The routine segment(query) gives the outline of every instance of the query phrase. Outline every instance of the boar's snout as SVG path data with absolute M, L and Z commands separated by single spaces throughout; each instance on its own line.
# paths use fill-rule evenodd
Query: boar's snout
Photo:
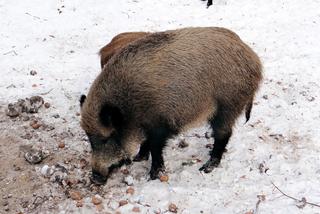
M 98 172 L 93 170 L 92 172 L 91 181 L 96 184 L 98 185 L 102 185 L 106 183 L 107 179 L 107 177 L 103 175 Z

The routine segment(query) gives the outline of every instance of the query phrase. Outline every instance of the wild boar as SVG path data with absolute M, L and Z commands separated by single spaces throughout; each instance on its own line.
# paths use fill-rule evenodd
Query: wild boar
M 215 27 L 196 27 L 172 30 L 150 34 L 126 46 L 113 56 L 92 84 L 87 96 L 83 95 L 80 100 L 81 110 L 81 126 L 88 136 L 92 149 L 92 180 L 97 183 L 104 183 L 113 169 L 133 158 L 137 148 L 141 145 L 139 153 L 135 156 L 134 160 L 139 161 L 148 159 L 150 152 L 152 159 L 150 174 L 151 179 L 156 179 L 165 169 L 162 152 L 168 140 L 185 130 L 202 122 L 208 122 L 213 130 L 214 146 L 210 154 L 210 159 L 199 169 L 207 173 L 211 172 L 219 164 L 226 146 L 232 134 L 232 128 L 239 115 L 245 110 L 247 119 L 249 119 L 253 100 L 262 78 L 262 66 L 258 56 L 234 33 L 228 29 Z

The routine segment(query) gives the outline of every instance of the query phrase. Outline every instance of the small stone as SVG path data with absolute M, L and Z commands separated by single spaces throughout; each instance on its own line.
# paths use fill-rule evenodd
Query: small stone
M 268 95 L 263 95 L 262 98 L 266 100 L 268 100 Z
M 77 111 L 76 116 L 80 116 L 80 113 L 78 112 Z
M 54 119 L 60 118 L 60 115 L 58 114 L 53 114 L 52 117 L 56 118 Z
M 71 190 L 69 191 L 70 197 L 71 199 L 76 200 L 78 201 L 82 199 L 82 196 L 80 192 L 78 191 Z
M 7 197 L 8 198 L 12 198 L 13 195 L 12 194 L 8 194 Z
M 126 191 L 127 194 L 129 194 L 133 195 L 135 191 L 133 187 L 129 187 Z
M 41 127 L 41 123 L 40 125 L 37 121 L 32 121 L 30 124 L 33 129 L 38 129 Z
M 213 149 L 213 144 L 206 144 L 206 148 Z
M 9 211 L 10 210 L 8 205 L 6 206 L 4 206 L 4 210 L 7 211 Z
M 128 204 L 128 201 L 126 200 L 121 200 L 119 203 L 120 208 L 122 206 L 124 206 Z
M 128 175 L 129 174 L 129 170 L 125 168 L 126 169 L 122 169 L 121 171 L 124 175 Z
M 124 183 L 125 183 L 129 186 L 131 186 L 135 183 L 133 182 L 134 180 L 132 176 L 128 176 L 124 178 Z
M 81 200 L 83 199 L 79 200 L 76 202 L 76 206 L 79 207 L 83 207 L 83 200 Z
M 140 212 L 140 208 L 138 207 L 133 207 L 132 210 L 132 212 L 136 212 L 136 213 Z
M 177 213 L 178 209 L 176 205 L 172 203 L 169 205 L 169 211 L 175 213 Z
M 44 104 L 45 108 L 50 108 L 51 104 L 50 106 L 50 103 L 47 102 Z
M 86 159 L 82 158 L 81 160 L 80 158 L 80 166 L 82 169 L 86 167 L 88 165 L 88 161 Z
M 27 115 L 26 115 L 22 117 L 22 120 L 25 121 L 29 121 L 30 119 L 31 118 Z
M 208 132 L 205 133 L 205 138 L 208 139 L 212 138 L 211 137 L 211 134 Z
M 11 104 L 8 105 L 8 109 L 6 111 L 6 115 L 13 118 L 19 116 L 20 112 L 15 108 L 14 104 L 9 103 Z
M 58 148 L 62 149 L 65 148 L 65 143 L 63 142 L 59 142 L 58 147 Z
M 178 147 L 181 148 L 185 148 L 189 146 L 189 144 L 184 140 L 186 139 L 183 139 L 179 142 Z
M 94 205 L 98 205 L 102 203 L 102 197 L 98 195 L 96 195 L 92 197 L 92 200 L 91 200 Z
M 34 70 L 31 70 L 30 73 L 30 75 L 34 76 L 38 73 Z
M 168 182 L 169 178 L 167 175 L 161 175 L 160 177 L 160 181 L 163 182 Z
M 27 161 L 32 164 L 36 164 L 41 162 L 43 160 L 44 156 L 42 151 L 40 150 L 31 150 L 27 152 L 26 152 L 24 156 Z
M 43 176 L 45 177 L 49 177 L 53 174 L 53 170 L 47 165 L 44 165 L 41 169 L 41 171 L 40 171 Z

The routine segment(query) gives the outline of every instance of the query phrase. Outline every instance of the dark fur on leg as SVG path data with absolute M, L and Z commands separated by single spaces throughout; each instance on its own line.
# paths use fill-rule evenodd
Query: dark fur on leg
M 209 120 L 211 126 L 213 130 L 214 143 L 214 147 L 210 153 L 210 159 L 198 170 L 203 171 L 206 173 L 210 173 L 213 169 L 219 165 L 223 154 L 230 138 L 232 134 L 232 128 L 231 128 L 234 121 L 233 117 L 229 115 L 228 114 L 228 110 L 224 109 L 223 110 L 219 110 L 217 115 L 212 119 Z
M 150 144 L 150 148 L 152 159 L 152 161 L 150 173 L 150 178 L 153 180 L 159 178 L 159 173 L 165 171 L 165 167 L 163 157 L 163 148 L 164 148 L 166 144 L 168 139 L 174 135 L 177 134 L 177 131 L 169 127 L 170 126 L 166 123 L 160 123 L 157 127 L 149 128 L 146 131 L 147 140 Z
M 134 157 L 133 161 L 137 162 L 144 161 L 149 159 L 150 151 L 150 145 L 149 141 L 145 141 L 141 146 L 139 151 L 137 155 Z

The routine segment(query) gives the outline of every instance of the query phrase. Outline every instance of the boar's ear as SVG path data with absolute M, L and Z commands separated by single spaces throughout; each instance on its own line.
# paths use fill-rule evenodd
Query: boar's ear
M 83 104 L 86 98 L 86 97 L 87 96 L 82 94 L 79 100 L 80 102 L 80 106 L 81 108 Z
M 106 104 L 102 107 L 102 108 L 99 115 L 100 122 L 105 126 L 108 127 L 112 127 L 118 130 L 122 127 L 123 121 L 123 116 L 121 113 L 119 108 Z

